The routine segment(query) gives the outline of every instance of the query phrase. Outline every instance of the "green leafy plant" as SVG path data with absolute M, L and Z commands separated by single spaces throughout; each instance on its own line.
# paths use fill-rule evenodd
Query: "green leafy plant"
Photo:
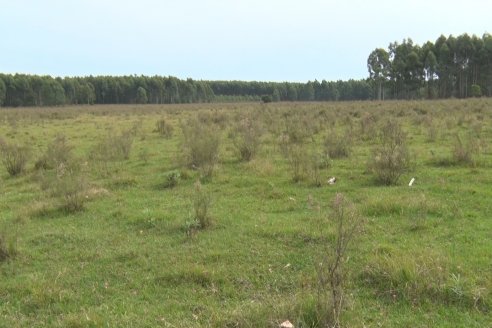
M 165 176 L 163 186 L 165 188 L 172 188 L 178 185 L 179 181 L 181 176 L 179 171 L 174 170 L 165 174 Z

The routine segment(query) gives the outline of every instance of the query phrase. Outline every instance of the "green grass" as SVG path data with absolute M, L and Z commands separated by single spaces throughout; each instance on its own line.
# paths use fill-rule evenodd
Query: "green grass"
M 316 280 L 315 263 L 320 259 L 323 245 L 333 240 L 333 229 L 324 218 L 329 217 L 329 204 L 338 191 L 353 201 L 365 219 L 364 232 L 350 248 L 347 263 L 349 274 L 342 325 L 348 327 L 492 327 L 492 223 L 490 217 L 492 210 L 492 100 L 476 99 L 464 101 L 308 103 L 170 105 L 162 106 L 93 106 L 33 109 L 4 109 L 0 111 L 0 138 L 30 145 L 32 154 L 25 173 L 11 178 L 4 168 L 0 167 L 0 228 L 15 241 L 16 254 L 0 264 L 0 327 L 106 327 L 123 326 L 146 327 L 277 327 L 281 321 L 290 320 L 297 327 L 315 326 Z M 179 124 L 195 114 L 205 124 L 214 124 L 222 133 L 219 164 L 213 176 L 202 181 L 203 187 L 211 194 L 213 226 L 187 235 L 187 222 L 193 219 L 193 187 L 201 173 L 180 166 L 182 134 Z M 353 140 L 349 158 L 331 159 L 331 167 L 321 169 L 323 186 L 315 188 L 309 179 L 294 184 L 287 159 L 280 154 L 276 132 L 285 129 L 284 118 L 294 112 L 303 131 L 317 132 L 304 141 L 307 148 L 315 142 L 321 151 L 324 138 L 332 128 L 341 133 L 351 124 Z M 63 133 L 74 148 L 74 155 L 86 166 L 90 189 L 84 211 L 69 214 L 61 208 L 58 200 L 41 190 L 33 166 L 57 133 Z M 366 166 L 375 140 L 359 137 L 360 122 L 365 112 L 373 114 L 380 123 L 386 116 L 396 118 L 403 124 L 414 161 L 413 170 L 405 173 L 395 187 L 379 186 Z M 266 127 L 257 156 L 250 162 L 241 162 L 227 133 L 243 115 L 253 110 Z M 112 131 L 116 134 L 136 126 L 130 159 L 97 163 L 88 159 L 90 151 Z M 475 127 L 481 121 L 480 143 L 484 146 L 475 166 L 454 163 L 451 156 L 455 132 L 466 133 Z M 154 132 L 156 122 L 163 118 L 174 126 L 173 138 L 167 139 Z M 163 188 L 167 174 L 173 170 L 180 172 L 180 182 L 173 188 Z M 429 118 L 440 127 L 436 140 L 429 140 L 426 122 Z M 333 175 L 338 183 L 330 187 L 325 181 Z M 407 185 L 412 176 L 417 180 L 411 189 Z

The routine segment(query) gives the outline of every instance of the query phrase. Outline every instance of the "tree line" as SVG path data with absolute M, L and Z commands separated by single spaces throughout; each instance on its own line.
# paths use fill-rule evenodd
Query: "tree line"
M 367 61 L 370 79 L 374 93 L 372 97 L 376 99 L 430 99 L 454 97 L 459 98 L 485 96 L 492 97 L 492 35 L 486 33 L 481 38 L 474 35 L 463 34 L 457 37 L 452 36 L 446 37 L 442 35 L 433 43 L 429 41 L 422 45 L 414 44 L 411 39 L 404 39 L 402 43 L 394 42 L 389 44 L 388 49 L 378 48 L 371 52 Z
M 208 81 L 159 76 L 115 76 L 57 77 L 20 74 L 0 74 L 0 106 L 12 107 L 23 106 L 49 106 L 83 104 L 169 104 L 184 103 L 254 101 L 264 100 L 273 101 L 325 101 L 383 99 L 430 99 L 456 97 L 463 98 L 474 96 L 492 96 L 492 35 L 486 34 L 481 37 L 464 34 L 457 37 L 451 36 L 441 36 L 433 43 L 429 41 L 423 45 L 414 44 L 411 39 L 404 39 L 402 43 L 392 42 L 387 49 L 378 48 L 371 52 L 367 60 L 369 75 L 368 79 L 341 81 L 309 81 L 305 83 L 280 82 Z
M 19 74 L 0 74 L 0 105 L 12 107 L 23 106 L 47 106 L 85 104 L 164 104 L 239 101 L 259 101 L 266 95 L 273 101 L 313 101 L 364 100 L 372 98 L 372 87 L 368 80 L 356 80 L 329 82 L 324 80 L 304 83 L 278 82 L 213 81 L 199 81 L 191 79 L 182 80 L 174 77 L 152 76 L 99 76 L 54 78 L 50 76 L 43 76 Z

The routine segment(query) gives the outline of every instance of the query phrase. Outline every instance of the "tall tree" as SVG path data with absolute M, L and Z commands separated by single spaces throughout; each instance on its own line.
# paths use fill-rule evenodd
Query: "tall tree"
M 0 106 L 2 106 L 5 100 L 6 94 L 6 86 L 4 82 L 3 81 L 2 76 L 0 76 Z
M 384 85 L 389 75 L 390 71 L 390 65 L 389 54 L 383 48 L 378 48 L 371 52 L 368 58 L 367 63 L 368 70 L 371 78 L 377 86 L 377 100 L 384 100 Z
M 136 103 L 141 104 L 146 104 L 148 101 L 147 93 L 144 87 L 138 87 L 136 97 Z

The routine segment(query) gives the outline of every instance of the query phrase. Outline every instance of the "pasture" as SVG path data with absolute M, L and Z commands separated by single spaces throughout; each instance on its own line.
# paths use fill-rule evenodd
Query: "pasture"
M 488 327 L 492 325 L 492 99 L 473 100 L 307 103 L 80 106 L 44 108 L 9 108 L 0 110 L 0 140 L 3 150 L 3 163 L 8 149 L 25 154 L 25 167 L 12 176 L 2 164 L 0 175 L 0 327 L 276 327 L 287 319 L 297 327 L 320 327 L 320 278 L 316 269 L 337 238 L 331 205 L 338 192 L 352 203 L 361 222 L 343 257 L 344 293 L 340 322 L 342 327 Z M 407 155 L 395 181 L 388 183 L 378 178 L 375 149 L 381 145 L 389 122 L 403 130 Z M 326 183 L 331 176 L 337 178 L 334 184 Z

